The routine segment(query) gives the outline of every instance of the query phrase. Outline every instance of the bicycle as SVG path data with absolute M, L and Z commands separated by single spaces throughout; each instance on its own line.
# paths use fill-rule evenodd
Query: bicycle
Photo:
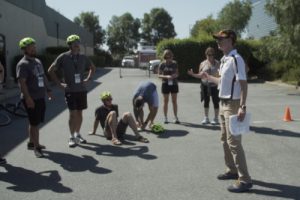
M 25 118 L 28 117 L 26 110 L 23 106 L 22 102 L 20 99 L 18 102 L 14 104 L 12 103 L 8 103 L 0 104 L 0 126 L 5 126 L 11 123 L 12 120 L 10 116 L 6 114 L 1 112 L 1 110 L 5 110 L 7 112 L 12 114 L 16 116 Z

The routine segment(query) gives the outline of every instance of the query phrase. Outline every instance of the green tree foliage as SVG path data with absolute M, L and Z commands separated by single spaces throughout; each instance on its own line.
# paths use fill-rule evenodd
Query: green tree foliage
M 144 17 L 142 21 L 142 38 L 151 43 L 156 44 L 160 41 L 164 39 L 174 38 L 176 35 L 175 28 L 174 30 L 174 25 L 172 22 L 172 18 L 166 10 L 162 8 L 153 8 L 148 15 L 148 13 L 144 13 Z
M 134 19 L 130 13 L 125 13 L 119 17 L 117 16 L 113 16 L 107 29 L 107 45 L 109 46 L 110 50 L 114 56 L 120 56 L 120 57 L 136 48 L 140 38 L 139 30 L 140 26 L 140 20 L 138 19 Z
M 212 34 L 218 31 L 219 31 L 219 25 L 217 20 L 212 18 L 214 17 L 211 15 L 210 14 L 207 18 L 200 20 L 196 21 L 196 22 L 192 28 L 190 33 L 191 37 L 196 38 L 200 36 L 204 36 L 207 35 L 211 37 Z
M 269 0 L 266 5 L 266 9 L 268 13 L 274 17 L 278 25 L 280 35 L 287 38 L 288 39 L 290 44 L 294 46 L 300 50 L 300 14 L 299 16 L 300 8 L 300 1 L 298 0 L 273 0 L 271 1 Z
M 247 25 L 252 13 L 251 2 L 248 0 L 241 0 L 243 1 L 237 0 L 232 1 L 234 2 L 230 2 L 224 6 L 222 10 L 219 12 L 218 16 L 218 20 L 222 29 L 231 29 L 235 31 L 239 34 L 245 29 L 246 25 Z
M 105 41 L 105 32 L 100 25 L 99 21 L 99 17 L 97 14 L 96 16 L 94 12 L 82 12 L 78 15 L 80 16 L 75 17 L 73 21 L 77 24 L 83 27 L 93 34 L 94 39 L 93 44 L 94 44 L 94 48 L 97 48 L 101 46 Z

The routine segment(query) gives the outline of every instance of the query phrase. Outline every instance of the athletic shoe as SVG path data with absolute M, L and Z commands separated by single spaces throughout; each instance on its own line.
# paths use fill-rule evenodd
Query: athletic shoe
M 217 179 L 221 180 L 225 180 L 236 179 L 234 180 L 238 179 L 238 174 L 237 173 L 225 172 L 227 173 L 219 174 L 217 177 Z
M 0 164 L 6 164 L 7 162 L 5 158 L 1 158 L 0 156 Z
M 207 124 L 211 123 L 210 122 L 208 117 L 205 117 L 202 121 L 201 123 L 202 125 Z
M 82 137 L 80 134 L 77 134 L 75 138 L 76 138 L 76 143 L 79 143 L 84 144 L 88 142 L 83 138 Z
M 180 122 L 178 118 L 179 117 L 175 117 L 174 122 L 176 124 L 180 124 Z
M 34 153 L 37 158 L 41 158 L 45 156 L 43 154 L 41 148 L 35 148 L 34 151 Z
M 169 123 L 167 117 L 165 117 L 164 122 L 164 124 L 168 124 Z
M 249 183 L 242 182 L 238 180 L 234 183 L 234 184 L 228 187 L 227 190 L 230 192 L 239 193 L 249 191 L 249 189 L 253 187 L 253 184 L 251 182 Z
M 215 125 L 219 124 L 218 118 L 214 118 L 210 123 L 213 125 Z
M 74 137 L 71 137 L 69 140 L 68 145 L 69 143 L 69 147 L 71 147 L 71 148 L 76 146 L 76 142 Z
M 27 145 L 27 149 L 30 150 L 34 150 L 34 144 L 32 142 L 28 142 Z M 41 149 L 45 149 L 47 148 L 43 145 L 40 145 L 39 148 Z

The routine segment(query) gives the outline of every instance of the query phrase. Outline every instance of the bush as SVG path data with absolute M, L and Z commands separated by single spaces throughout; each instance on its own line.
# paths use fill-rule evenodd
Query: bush
M 105 67 L 106 63 L 105 62 L 105 58 L 104 56 L 100 56 L 97 55 L 93 56 L 89 56 L 90 59 L 96 67 Z
M 164 40 L 158 44 L 157 49 L 157 53 L 160 57 L 165 49 L 169 49 L 173 52 L 174 56 L 174 60 L 176 60 L 178 64 L 180 77 L 179 75 L 179 80 L 185 80 L 192 78 L 187 74 L 187 70 L 191 67 L 197 73 L 199 65 L 202 61 L 206 59 L 205 50 L 210 46 L 216 49 L 216 59 L 220 60 L 223 55 L 221 51 L 217 50 L 218 48 L 216 42 L 212 39 L 202 38 L 201 41 L 194 39 L 182 39 L 184 40 L 176 39 L 172 39 Z M 261 61 L 255 56 L 254 52 L 258 51 L 261 45 L 258 41 L 244 41 L 242 40 L 237 43 L 236 47 L 238 51 L 242 56 L 250 69 L 250 74 L 254 75 L 260 71 L 258 70 L 264 67 L 265 63 Z

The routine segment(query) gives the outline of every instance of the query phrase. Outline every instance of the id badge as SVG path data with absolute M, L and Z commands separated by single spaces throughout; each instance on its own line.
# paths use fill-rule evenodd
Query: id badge
M 74 75 L 75 77 L 75 83 L 80 83 L 81 82 L 80 75 L 81 74 L 76 74 Z
M 173 85 L 173 80 L 168 79 L 170 80 L 168 80 L 168 85 L 171 86 Z
M 38 76 L 38 87 L 44 87 L 44 78 L 40 76 L 39 78 Z

